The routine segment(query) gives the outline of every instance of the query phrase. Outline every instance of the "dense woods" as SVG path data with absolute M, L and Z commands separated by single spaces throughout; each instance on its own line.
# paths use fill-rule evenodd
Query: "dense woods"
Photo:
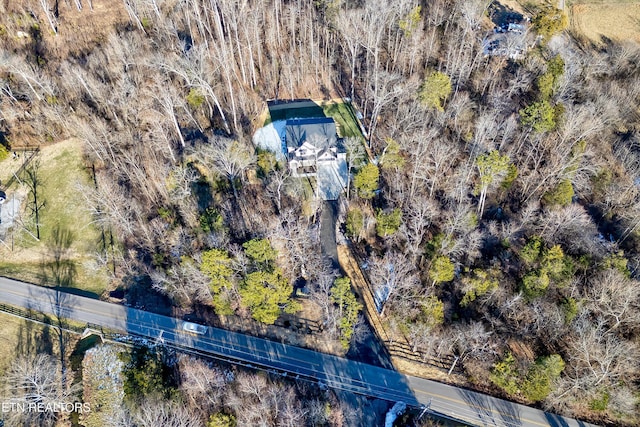
M 561 413 L 619 425 L 638 423 L 640 359 L 640 133 L 640 45 L 609 40 L 598 47 L 564 31 L 566 17 L 552 6 L 531 6 L 532 26 L 522 37 L 533 47 L 520 59 L 484 55 L 481 39 L 491 28 L 489 1 L 259 0 L 148 0 L 49 2 L 0 2 L 0 141 L 6 147 L 48 144 L 73 136 L 82 139 L 86 162 L 95 172 L 95 185 L 83 189 L 98 227 L 108 232 L 99 259 L 112 275 L 112 288 L 132 289 L 144 282 L 185 311 L 204 305 L 220 315 L 237 315 L 270 324 L 282 314 L 299 312 L 299 302 L 291 297 L 295 283 L 303 278 L 321 315 L 325 334 L 348 347 L 360 308 L 345 278 L 321 256 L 317 214 L 322 205 L 269 153 L 257 151 L 250 140 L 267 99 L 349 97 L 363 117 L 367 141 L 346 141 L 351 181 L 343 199 L 345 221 L 341 229 L 363 261 L 384 324 L 427 356 L 458 355 L 469 385 Z M 296 391 L 276 385 L 261 377 L 240 379 L 224 396 L 226 413 L 209 393 L 212 425 L 224 425 L 226 415 L 277 417 L 260 409 L 244 411 L 240 405 L 269 406 L 265 399 L 285 398 L 285 415 L 302 405 L 291 396 Z M 222 373 L 196 362 L 186 365 L 180 387 L 192 398 L 203 400 L 198 369 L 220 382 Z M 305 402 L 307 416 L 329 416 L 316 401 Z
M 303 382 L 296 384 L 265 373 L 256 373 L 218 365 L 157 348 L 145 348 L 129 351 L 118 346 L 103 344 L 86 351 L 81 367 L 82 385 L 77 383 L 70 387 L 62 387 L 58 377 L 60 369 L 59 361 L 43 353 L 33 357 L 26 355 L 20 356 L 13 362 L 7 375 L 8 392 L 7 401 L 14 405 L 40 404 L 44 406 L 71 402 L 80 391 L 84 403 L 77 403 L 83 409 L 74 423 L 89 427 L 96 426 L 231 427 L 239 425 L 284 425 L 288 426 L 315 425 L 341 426 L 358 418 L 352 402 L 337 399 L 334 395 L 328 396 L 315 386 Z M 3 421 L 11 425 L 60 426 L 61 411 L 35 412 L 6 411 Z

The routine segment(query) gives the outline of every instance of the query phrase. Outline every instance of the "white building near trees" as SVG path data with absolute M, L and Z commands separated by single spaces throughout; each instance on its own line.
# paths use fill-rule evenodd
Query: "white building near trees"
M 318 117 L 314 118 L 301 118 L 291 119 L 281 122 L 275 122 L 259 130 L 254 137 L 254 142 L 261 147 L 275 152 L 278 159 L 286 159 L 292 176 L 300 178 L 315 178 L 317 197 L 324 200 L 337 200 L 346 187 L 348 173 L 346 159 L 346 150 L 341 139 L 338 135 L 335 121 L 329 117 Z M 276 133 L 280 140 L 278 144 L 273 140 Z

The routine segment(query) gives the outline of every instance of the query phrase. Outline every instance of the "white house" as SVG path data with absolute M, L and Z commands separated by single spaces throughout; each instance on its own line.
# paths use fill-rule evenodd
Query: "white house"
M 283 144 L 283 151 L 287 159 L 293 176 L 301 177 L 308 176 L 316 176 L 319 164 L 325 164 L 338 163 L 342 160 L 346 160 L 346 152 L 337 134 L 335 121 L 331 118 L 324 117 L 320 118 L 292 119 L 286 121 L 285 133 Z
M 336 200 L 346 185 L 347 178 L 346 157 L 346 151 L 337 133 L 335 121 L 331 118 L 322 117 L 320 118 L 290 119 L 286 121 L 285 132 L 282 138 L 282 147 L 283 153 L 287 159 L 292 176 L 299 177 L 315 177 L 318 185 L 318 194 L 325 200 Z

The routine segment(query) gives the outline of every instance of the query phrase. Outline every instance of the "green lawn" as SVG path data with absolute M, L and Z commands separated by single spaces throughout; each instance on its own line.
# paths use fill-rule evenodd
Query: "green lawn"
M 40 241 L 37 241 L 26 232 L 16 232 L 14 252 L 9 251 L 7 247 L 0 248 L 0 274 L 37 283 L 64 286 L 90 292 L 94 297 L 102 294 L 107 284 L 106 272 L 90 268 L 92 258 L 101 246 L 101 231 L 94 226 L 91 213 L 83 195 L 83 189 L 92 185 L 91 177 L 83 162 L 81 141 L 69 140 L 43 148 L 32 164 L 39 164 L 39 173 L 43 182 L 39 198 L 45 202 L 40 218 Z M 63 253 L 62 261 L 55 262 L 52 255 L 57 252 Z M 29 216 L 28 208 L 24 214 L 25 221 Z M 30 231 L 35 234 L 34 227 L 29 227 Z
M 339 125 L 339 133 L 341 137 L 354 137 L 358 136 L 362 138 L 362 134 L 359 128 L 353 107 L 350 103 L 330 103 L 323 107 L 323 110 L 326 116 L 332 117 Z
M 49 286 L 53 286 L 57 285 L 56 280 L 54 277 L 56 271 L 59 271 L 59 267 L 53 262 L 8 262 L 3 259 L 0 263 L 0 275 L 31 283 L 39 284 Z M 92 272 L 84 266 L 76 261 L 73 264 L 71 277 L 72 281 L 68 286 L 60 286 L 70 292 L 79 295 L 98 299 L 105 290 L 107 283 L 106 275 L 102 272 Z M 68 263 L 64 268 L 68 268 Z

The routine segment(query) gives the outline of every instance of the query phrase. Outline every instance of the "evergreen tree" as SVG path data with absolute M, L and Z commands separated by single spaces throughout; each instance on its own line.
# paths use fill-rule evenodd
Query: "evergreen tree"
M 429 108 L 433 108 L 439 111 L 445 111 L 442 104 L 446 98 L 450 95 L 452 89 L 451 80 L 447 74 L 440 72 L 432 72 L 425 80 L 421 86 L 419 92 L 419 98 L 423 105 Z
M 546 100 L 542 100 L 532 104 L 519 111 L 521 122 L 524 126 L 529 126 L 536 132 L 542 133 L 543 132 L 548 132 L 556 128 L 557 117 L 558 113 L 556 109 Z
M 475 301 L 477 297 L 484 295 L 498 288 L 499 284 L 498 280 L 495 278 L 496 274 L 495 273 L 482 270 L 477 270 L 473 272 L 473 277 L 465 279 L 465 294 L 462 299 L 460 305 L 464 307 Z
M 360 238 L 364 227 L 364 216 L 362 210 L 358 208 L 350 208 L 347 214 L 346 223 L 346 231 L 348 236 L 357 240 Z
M 522 382 L 521 389 L 526 398 L 532 401 L 540 401 L 545 399 L 553 390 L 553 382 L 559 378 L 566 365 L 560 355 L 554 354 L 549 356 L 540 358 L 529 369 L 526 376 Z
M 437 256 L 433 261 L 431 267 L 429 271 L 429 278 L 433 281 L 433 285 L 440 283 L 448 282 L 454 279 L 454 265 L 451 261 L 447 256 Z
M 353 329 L 358 319 L 358 313 L 362 310 L 362 305 L 357 301 L 356 297 L 352 291 L 351 286 L 350 279 L 346 277 L 340 277 L 335 280 L 331 290 L 331 302 L 337 305 L 339 313 L 340 342 L 345 349 L 348 349 L 351 338 L 353 333 Z
M 545 4 L 539 8 L 532 21 L 535 31 L 547 41 L 554 35 L 559 32 L 564 30 L 568 24 L 568 19 L 566 13 L 550 4 Z
M 391 169 L 399 169 L 403 167 L 405 163 L 405 160 L 400 152 L 400 145 L 394 140 L 390 138 L 386 139 L 387 144 L 381 156 L 380 163 L 381 167 L 386 170 Z
M 370 199 L 374 197 L 378 188 L 379 180 L 379 170 L 377 166 L 371 163 L 368 163 L 359 170 L 354 179 L 354 185 L 359 196 L 364 199 Z
M 200 265 L 200 270 L 208 276 L 211 280 L 209 286 L 213 296 L 213 303 L 216 313 L 228 315 L 233 313 L 230 302 L 227 295 L 234 285 L 231 280 L 233 275 L 233 271 L 230 266 L 231 260 L 226 251 L 219 249 L 212 249 L 202 253 L 202 261 Z
M 277 257 L 277 253 L 275 249 L 273 249 L 268 239 L 253 239 L 244 243 L 243 247 L 247 256 L 256 264 L 264 268 L 270 267 Z
M 491 381 L 510 395 L 514 395 L 518 393 L 519 389 L 519 374 L 517 370 L 515 357 L 509 352 L 508 352 L 503 360 L 495 364 L 490 377 Z
M 376 231 L 379 237 L 385 237 L 389 236 L 393 234 L 400 228 L 401 222 L 402 213 L 400 209 L 395 209 L 388 213 L 386 213 L 382 210 L 378 208 L 376 215 Z
M 542 200 L 546 205 L 553 206 L 565 206 L 569 205 L 572 201 L 574 194 L 573 185 L 569 179 L 564 179 L 553 189 L 545 193 Z
M 258 321 L 267 324 L 271 324 L 275 323 L 283 307 L 285 312 L 291 313 L 295 312 L 299 309 L 298 305 L 290 299 L 294 288 L 284 276 L 281 269 L 275 268 L 273 272 L 261 271 L 257 271 L 250 273 L 246 276 L 240 289 L 240 293 L 242 305 L 249 309 L 253 318 Z
M 211 415 L 207 424 L 206 427 L 236 427 L 237 423 L 236 418 L 232 415 L 227 414 L 220 412 Z
M 443 302 L 433 295 L 421 299 L 420 303 L 421 319 L 421 323 L 425 324 L 430 328 L 440 325 L 444 322 L 444 306 Z

